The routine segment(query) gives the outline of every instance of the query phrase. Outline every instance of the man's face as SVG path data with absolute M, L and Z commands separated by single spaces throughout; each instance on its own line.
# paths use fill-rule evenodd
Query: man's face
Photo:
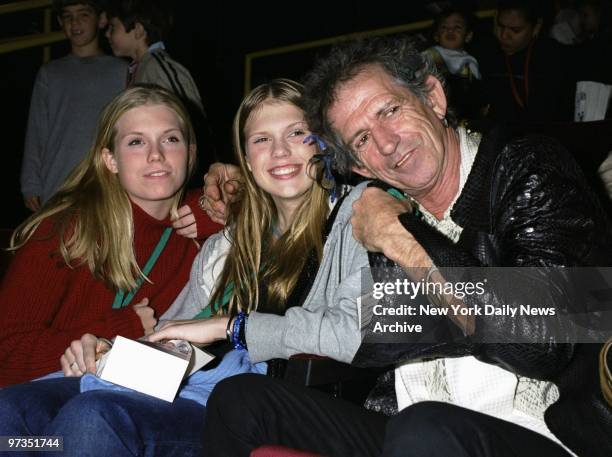
M 428 81 L 432 88 L 425 103 L 396 81 L 379 65 L 366 66 L 354 79 L 340 85 L 335 92 L 336 97 L 327 114 L 332 126 L 363 164 L 363 167 L 354 167 L 354 171 L 367 177 L 379 179 L 416 197 L 426 194 L 441 179 L 445 157 L 445 129 L 440 121 L 446 113 L 446 101 L 442 87 L 438 80 L 432 77 Z
M 64 7 L 58 19 L 63 31 L 74 47 L 82 47 L 88 45 L 96 40 L 98 31 L 101 24 L 101 18 L 90 5 L 83 4 L 77 4 Z

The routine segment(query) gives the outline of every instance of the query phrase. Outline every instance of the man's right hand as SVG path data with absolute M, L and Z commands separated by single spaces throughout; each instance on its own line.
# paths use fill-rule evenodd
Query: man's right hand
M 200 202 L 202 208 L 214 222 L 225 224 L 227 216 L 226 209 L 226 205 L 232 201 L 236 196 L 242 185 L 241 180 L 242 176 L 239 167 L 229 164 L 213 163 L 205 175 L 204 180 L 203 196 Z
M 24 203 L 27 208 L 34 212 L 38 211 L 39 210 L 41 206 L 40 197 L 38 196 L 34 196 L 30 197 L 24 197 Z
M 157 323 L 157 320 L 154 315 L 154 309 L 148 306 L 149 302 L 148 298 L 145 298 L 133 306 L 133 309 L 140 319 L 144 331 L 144 335 L 148 335 L 154 331 L 154 328 Z

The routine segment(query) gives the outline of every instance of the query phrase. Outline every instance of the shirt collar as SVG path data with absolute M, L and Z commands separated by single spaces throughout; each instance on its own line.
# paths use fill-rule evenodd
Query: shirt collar
M 162 42 L 164 41 L 158 41 L 153 43 L 148 47 L 148 51 L 151 52 L 158 49 L 165 50 L 165 44 Z

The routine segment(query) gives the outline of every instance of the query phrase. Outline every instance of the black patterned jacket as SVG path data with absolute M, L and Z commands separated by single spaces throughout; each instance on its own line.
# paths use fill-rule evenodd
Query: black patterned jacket
M 451 212 L 451 218 L 464 229 L 456 244 L 412 214 L 402 214 L 399 220 L 425 249 L 433 261 L 441 270 L 445 267 L 474 266 L 514 267 L 529 266 L 606 266 L 612 263 L 610 227 L 606 213 L 572 157 L 554 140 L 544 137 L 523 137 L 509 141 L 507 132 L 498 129 L 483 137 L 469 177 Z M 480 332 L 499 332 L 510 337 L 526 337 L 541 344 L 483 344 L 473 342 L 479 338 L 467 337 L 458 340 L 451 323 L 440 323 L 439 333 L 452 336 L 434 343 L 375 344 L 365 339 L 354 359 L 353 364 L 364 366 L 383 366 L 406 360 L 472 355 L 484 362 L 498 365 L 518 375 L 551 381 L 558 385 L 561 398 L 546 410 L 545 419 L 550 430 L 565 444 L 580 456 L 612 456 L 612 412 L 603 399 L 599 388 L 597 374 L 597 355 L 601 344 L 572 344 L 570 331 L 566 341 L 549 342 L 545 325 L 524 325 L 520 318 L 501 319 L 480 327 L 477 319 L 475 337 Z M 385 266 L 373 280 L 387 282 L 406 273 L 380 254 L 370 254 L 371 267 Z M 565 310 L 600 312 L 605 310 L 576 310 L 584 305 L 573 300 L 570 292 L 553 297 L 557 307 Z M 500 298 L 492 292 L 478 299 L 490 303 L 499 303 Z

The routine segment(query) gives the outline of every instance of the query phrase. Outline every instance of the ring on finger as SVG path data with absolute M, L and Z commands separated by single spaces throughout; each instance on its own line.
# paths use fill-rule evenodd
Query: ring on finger
M 199 207 L 203 210 L 205 210 L 205 207 L 204 207 L 206 200 L 205 196 L 204 194 L 200 196 L 198 201 Z

